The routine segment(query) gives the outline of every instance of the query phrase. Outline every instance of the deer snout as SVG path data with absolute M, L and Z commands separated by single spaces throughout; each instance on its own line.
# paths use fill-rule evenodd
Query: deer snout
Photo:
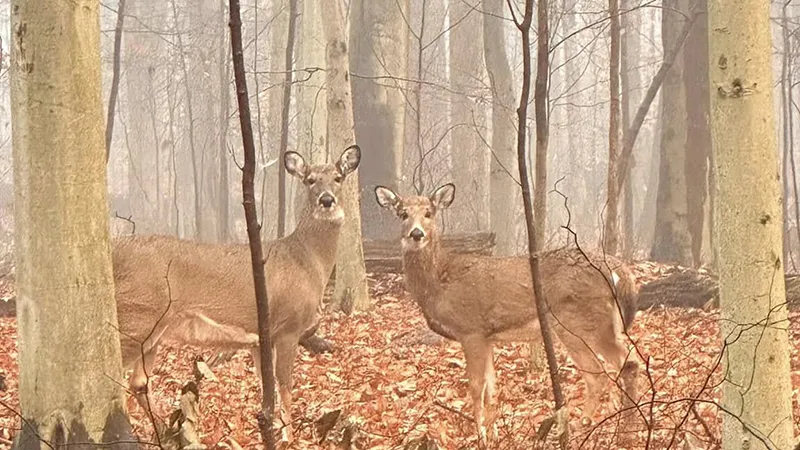
M 335 202 L 335 199 L 331 194 L 327 193 L 323 193 L 319 198 L 318 200 L 319 204 L 326 208 L 330 208 Z
M 420 241 L 421 239 L 425 237 L 425 235 L 424 231 L 419 228 L 415 228 L 410 232 L 409 237 L 410 237 L 416 241 Z

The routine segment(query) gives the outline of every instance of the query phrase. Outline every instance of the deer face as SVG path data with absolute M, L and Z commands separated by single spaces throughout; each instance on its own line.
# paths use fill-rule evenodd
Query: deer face
M 379 186 L 375 187 L 376 200 L 381 207 L 394 211 L 401 223 L 402 230 L 401 241 L 404 251 L 422 250 L 436 235 L 436 215 L 439 210 L 449 207 L 454 200 L 455 186 L 451 184 L 446 184 L 436 189 L 430 196 L 414 196 L 403 198 L 389 188 Z
M 312 208 L 312 214 L 315 219 L 332 221 L 341 223 L 344 218 L 344 213 L 339 196 L 346 177 L 358 167 L 361 157 L 360 147 L 353 145 L 344 150 L 337 162 L 333 164 L 313 165 L 308 165 L 300 154 L 293 152 L 285 152 L 284 164 L 288 173 L 296 177 L 302 181 L 307 191 L 308 201 Z

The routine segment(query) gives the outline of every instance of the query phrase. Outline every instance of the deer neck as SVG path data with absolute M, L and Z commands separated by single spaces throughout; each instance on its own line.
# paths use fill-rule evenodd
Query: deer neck
M 441 267 L 444 257 L 436 239 L 431 239 L 430 244 L 420 250 L 406 251 L 403 254 L 403 261 L 407 287 L 412 294 L 416 297 L 419 302 L 424 303 L 437 294 L 441 289 L 441 284 L 440 275 L 442 267 Z
M 320 265 L 324 275 L 329 275 L 333 268 L 335 262 L 338 244 L 338 239 L 343 221 L 324 220 L 313 217 L 312 208 L 306 207 L 292 235 L 299 243 L 303 247 L 307 250 L 309 254 L 314 255 Z

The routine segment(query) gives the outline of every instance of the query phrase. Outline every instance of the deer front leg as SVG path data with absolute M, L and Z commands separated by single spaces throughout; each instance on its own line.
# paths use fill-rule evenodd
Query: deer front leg
M 317 324 L 302 334 L 298 343 L 313 355 L 325 353 L 331 353 L 334 351 L 334 347 L 332 343 L 316 334 L 319 324 Z
M 280 415 L 282 426 L 282 439 L 288 446 L 293 440 L 293 434 L 291 414 L 292 400 L 292 373 L 293 365 L 297 351 L 298 341 L 296 336 L 282 336 L 277 338 L 274 344 L 275 374 L 279 395 Z
M 486 393 L 493 397 L 494 389 L 494 372 L 492 371 L 490 380 L 487 380 L 488 367 L 487 364 L 487 359 L 491 361 L 492 351 L 492 345 L 480 336 L 462 340 L 462 345 L 465 355 L 467 376 L 469 380 L 469 389 L 472 402 L 473 412 L 479 439 L 483 442 L 487 442 L 487 433 L 485 421 L 484 400 L 488 400 Z M 487 387 L 487 381 L 490 381 L 491 387 Z

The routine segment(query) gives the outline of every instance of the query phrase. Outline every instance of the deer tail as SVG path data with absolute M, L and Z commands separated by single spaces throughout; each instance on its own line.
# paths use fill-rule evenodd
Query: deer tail
M 615 287 L 617 301 L 622 317 L 624 330 L 627 332 L 635 317 L 638 307 L 638 287 L 632 273 L 626 267 L 620 267 L 612 271 L 612 277 Z

